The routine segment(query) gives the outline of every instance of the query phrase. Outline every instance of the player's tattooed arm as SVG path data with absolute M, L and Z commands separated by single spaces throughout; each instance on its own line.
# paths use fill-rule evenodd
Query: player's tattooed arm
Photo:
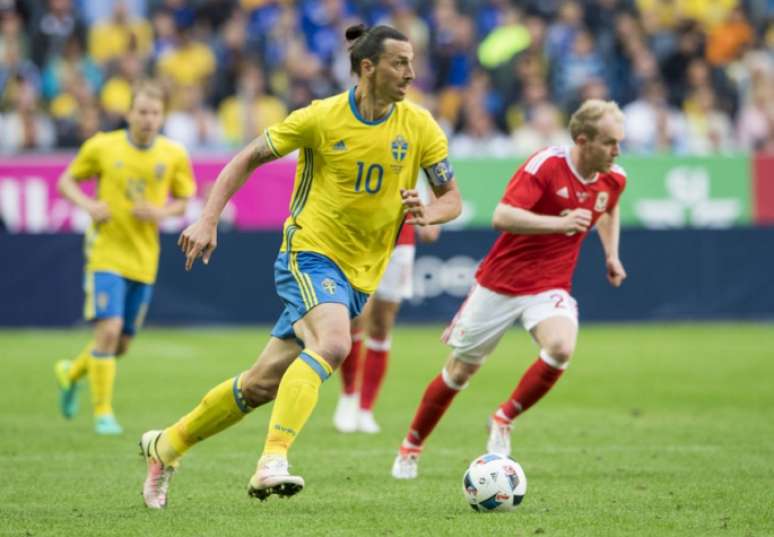
M 218 176 L 199 219 L 187 227 L 182 233 L 178 241 L 179 246 L 186 256 L 186 270 L 190 270 L 195 260 L 201 256 L 205 264 L 209 262 L 210 257 L 217 245 L 217 222 L 226 204 L 240 187 L 246 182 L 253 170 L 264 163 L 277 159 L 278 155 L 273 152 L 265 136 L 259 136 L 230 160 Z
M 261 165 L 276 159 L 278 158 L 272 150 L 265 136 L 266 135 L 260 135 L 253 140 L 246 149 L 249 153 L 249 166 L 251 170 L 255 169 Z

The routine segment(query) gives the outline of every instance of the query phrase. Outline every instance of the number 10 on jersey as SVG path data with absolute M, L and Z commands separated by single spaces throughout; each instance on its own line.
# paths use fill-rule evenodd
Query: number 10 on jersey
M 383 179 L 384 171 L 383 167 L 379 164 L 372 164 L 366 168 L 366 164 L 361 161 L 357 161 L 357 165 L 358 169 L 357 174 L 357 178 L 355 184 L 355 192 L 365 191 L 369 194 L 376 194 L 381 188 Z

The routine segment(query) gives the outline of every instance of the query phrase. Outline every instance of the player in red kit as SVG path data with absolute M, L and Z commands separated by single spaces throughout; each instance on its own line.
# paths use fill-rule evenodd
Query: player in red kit
M 333 419 L 335 428 L 342 433 L 361 432 L 373 434 L 380 432 L 380 428 L 373 415 L 373 408 L 385 376 L 391 344 L 391 333 L 402 301 L 413 296 L 413 269 L 416 241 L 431 242 L 436 241 L 440 233 L 440 226 L 427 226 L 416 228 L 412 225 L 403 225 L 388 266 L 376 292 L 367 304 L 362 315 L 352 322 L 352 345 L 350 353 L 341 366 L 342 389 Z M 365 356 L 361 357 L 363 344 L 365 344 Z
M 570 294 L 572 276 L 583 239 L 595 223 L 603 246 L 608 280 L 613 287 L 619 287 L 627 275 L 619 258 L 619 216 L 618 201 L 626 182 L 625 170 L 614 164 L 623 138 L 623 114 L 614 102 L 589 99 L 571 117 L 569 128 L 574 145 L 570 147 L 549 147 L 534 154 L 517 170 L 494 214 L 493 226 L 502 233 L 478 268 L 474 287 L 442 337 L 453 351 L 441 373 L 428 385 L 392 468 L 393 478 L 410 479 L 417 477 L 418 458 L 424 443 L 459 391 L 463 389 L 512 324 L 518 320 L 540 346 L 539 356 L 523 375 L 512 393 L 491 415 L 487 451 L 509 455 L 511 423 L 545 395 L 562 375 L 574 351 L 578 326 L 577 304 Z

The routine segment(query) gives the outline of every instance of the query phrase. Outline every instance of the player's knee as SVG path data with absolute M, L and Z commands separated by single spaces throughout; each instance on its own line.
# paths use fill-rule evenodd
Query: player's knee
M 334 367 L 338 367 L 347 357 L 351 349 L 351 338 L 348 333 L 343 335 L 332 335 L 324 338 L 318 343 L 319 348 L 315 350 L 329 362 Z
M 460 360 L 456 358 L 452 358 L 446 365 L 444 379 L 453 387 L 464 387 L 480 367 L 478 364 L 474 364 Z
M 376 319 L 372 319 L 369 324 L 369 328 L 368 332 L 370 338 L 378 340 L 386 340 L 389 336 L 391 329 L 391 323 L 388 323 L 381 319 L 377 320 Z
M 573 342 L 563 338 L 557 338 L 547 341 L 543 348 L 544 352 L 550 356 L 554 360 L 562 364 L 566 363 L 571 359 L 575 346 Z
M 116 347 L 115 356 L 118 357 L 122 356 L 128 352 L 130 345 L 130 341 L 124 338 L 120 338 Z
M 99 327 L 95 336 L 95 350 L 106 353 L 117 354 L 121 337 L 121 325 L 116 323 L 106 323 Z

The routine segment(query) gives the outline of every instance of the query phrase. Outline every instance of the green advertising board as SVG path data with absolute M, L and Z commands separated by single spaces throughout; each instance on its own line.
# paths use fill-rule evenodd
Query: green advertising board
M 752 218 L 750 157 L 746 155 L 695 157 L 658 156 L 623 156 L 618 160 L 627 172 L 627 188 L 621 200 L 621 217 L 623 226 L 657 229 L 692 227 L 723 228 L 751 224 Z M 464 209 L 457 225 L 461 227 L 490 227 L 493 210 L 501 198 L 509 180 L 524 159 L 462 159 L 454 161 L 455 174 L 464 197 Z

